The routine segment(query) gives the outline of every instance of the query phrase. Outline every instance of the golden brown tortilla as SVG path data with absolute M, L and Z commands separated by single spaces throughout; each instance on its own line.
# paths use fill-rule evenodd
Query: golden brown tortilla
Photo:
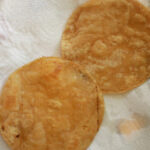
M 6 142 L 8 143 L 12 150 L 86 150 L 93 139 L 98 130 L 102 120 L 104 111 L 104 106 L 102 94 L 98 94 L 98 89 L 92 78 L 75 64 L 69 61 L 58 58 L 43 57 L 19 69 L 10 76 L 3 88 L 0 98 L 0 132 Z
M 63 58 L 73 61 L 80 64 L 90 73 L 91 73 L 104 93 L 120 93 L 125 92 L 134 88 L 140 85 L 150 77 L 150 11 L 137 1 L 133 0 L 91 0 L 76 9 L 69 19 L 62 37 L 62 54 Z

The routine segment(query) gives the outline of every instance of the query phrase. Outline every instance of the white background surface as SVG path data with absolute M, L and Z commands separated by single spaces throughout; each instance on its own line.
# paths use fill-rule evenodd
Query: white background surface
M 63 29 L 67 19 L 75 8 L 80 4 L 87 0 L 0 0 L 0 88 L 1 88 L 5 80 L 11 72 L 12 72 L 17 68 L 35 59 L 42 56 L 60 56 L 60 42 Z M 97 135 L 95 139 L 89 149 L 90 150 L 150 150 L 150 80 L 143 85 L 138 88 L 133 90 L 128 93 L 120 95 L 109 95 L 105 96 L 106 111 L 103 123 L 100 131 Z M 129 136 L 125 136 L 121 134 L 118 129 L 119 124 L 123 120 L 134 119 L 131 117 L 135 114 L 138 115 L 146 122 L 142 128 L 138 131 L 134 132 Z M 0 141 L 0 150 L 9 150 L 9 149 L 1 138 Z M 139 0 L 146 5 L 148 5 L 148 0 Z

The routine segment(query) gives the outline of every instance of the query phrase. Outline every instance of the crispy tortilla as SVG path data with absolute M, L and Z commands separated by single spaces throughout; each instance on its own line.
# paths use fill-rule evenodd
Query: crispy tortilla
M 104 110 L 104 106 L 102 94 L 99 94 L 98 89 L 92 78 L 75 64 L 67 60 L 63 60 L 59 58 L 55 58 L 43 57 L 19 69 L 10 76 L 5 84 L 0 97 L 0 132 L 6 142 L 8 143 L 12 150 L 85 150 L 90 144 L 97 132 L 102 121 Z
M 137 1 L 133 0 L 91 0 L 76 9 L 67 22 L 65 30 L 62 37 L 62 41 L 61 45 L 63 58 L 70 60 L 82 65 L 89 73 L 91 73 L 104 93 L 119 93 L 126 92 L 140 85 L 147 80 L 150 76 L 150 13 L 149 9 L 145 7 Z

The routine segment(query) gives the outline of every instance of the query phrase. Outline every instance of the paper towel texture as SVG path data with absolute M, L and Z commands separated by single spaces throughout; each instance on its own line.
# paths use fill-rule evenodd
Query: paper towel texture
M 60 56 L 60 42 L 62 33 L 67 19 L 75 8 L 86 0 L 19 0 L 1 0 L 0 3 L 0 89 L 5 81 L 9 74 L 19 67 L 39 57 L 44 56 Z M 133 90 L 128 93 L 121 95 L 109 95 L 105 96 L 106 111 L 103 124 L 100 130 L 92 144 L 89 149 L 90 150 L 149 150 L 150 132 L 150 80 L 138 88 Z M 0 150 L 9 150 L 9 149 L 2 139 L 0 139 Z M 149 4 L 149 0 L 139 0 L 144 4 L 148 6 Z M 134 126 L 129 129 L 125 126 Z M 128 131 L 132 128 L 132 132 Z M 129 132 L 131 134 L 126 134 Z

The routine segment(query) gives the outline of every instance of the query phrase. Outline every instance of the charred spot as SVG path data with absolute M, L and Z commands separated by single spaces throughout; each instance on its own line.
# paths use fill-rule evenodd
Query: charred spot
M 87 79 L 87 75 L 83 74 L 81 74 L 83 78 Z
M 16 134 L 16 138 L 19 138 L 20 137 L 19 133 L 17 136 Z
M 85 125 L 84 124 L 83 129 L 87 129 L 89 127 Z
M 5 129 L 5 127 L 3 126 L 1 128 L 3 132 Z
M 82 78 L 87 81 L 90 79 L 88 75 L 84 74 L 81 72 L 80 73 Z

